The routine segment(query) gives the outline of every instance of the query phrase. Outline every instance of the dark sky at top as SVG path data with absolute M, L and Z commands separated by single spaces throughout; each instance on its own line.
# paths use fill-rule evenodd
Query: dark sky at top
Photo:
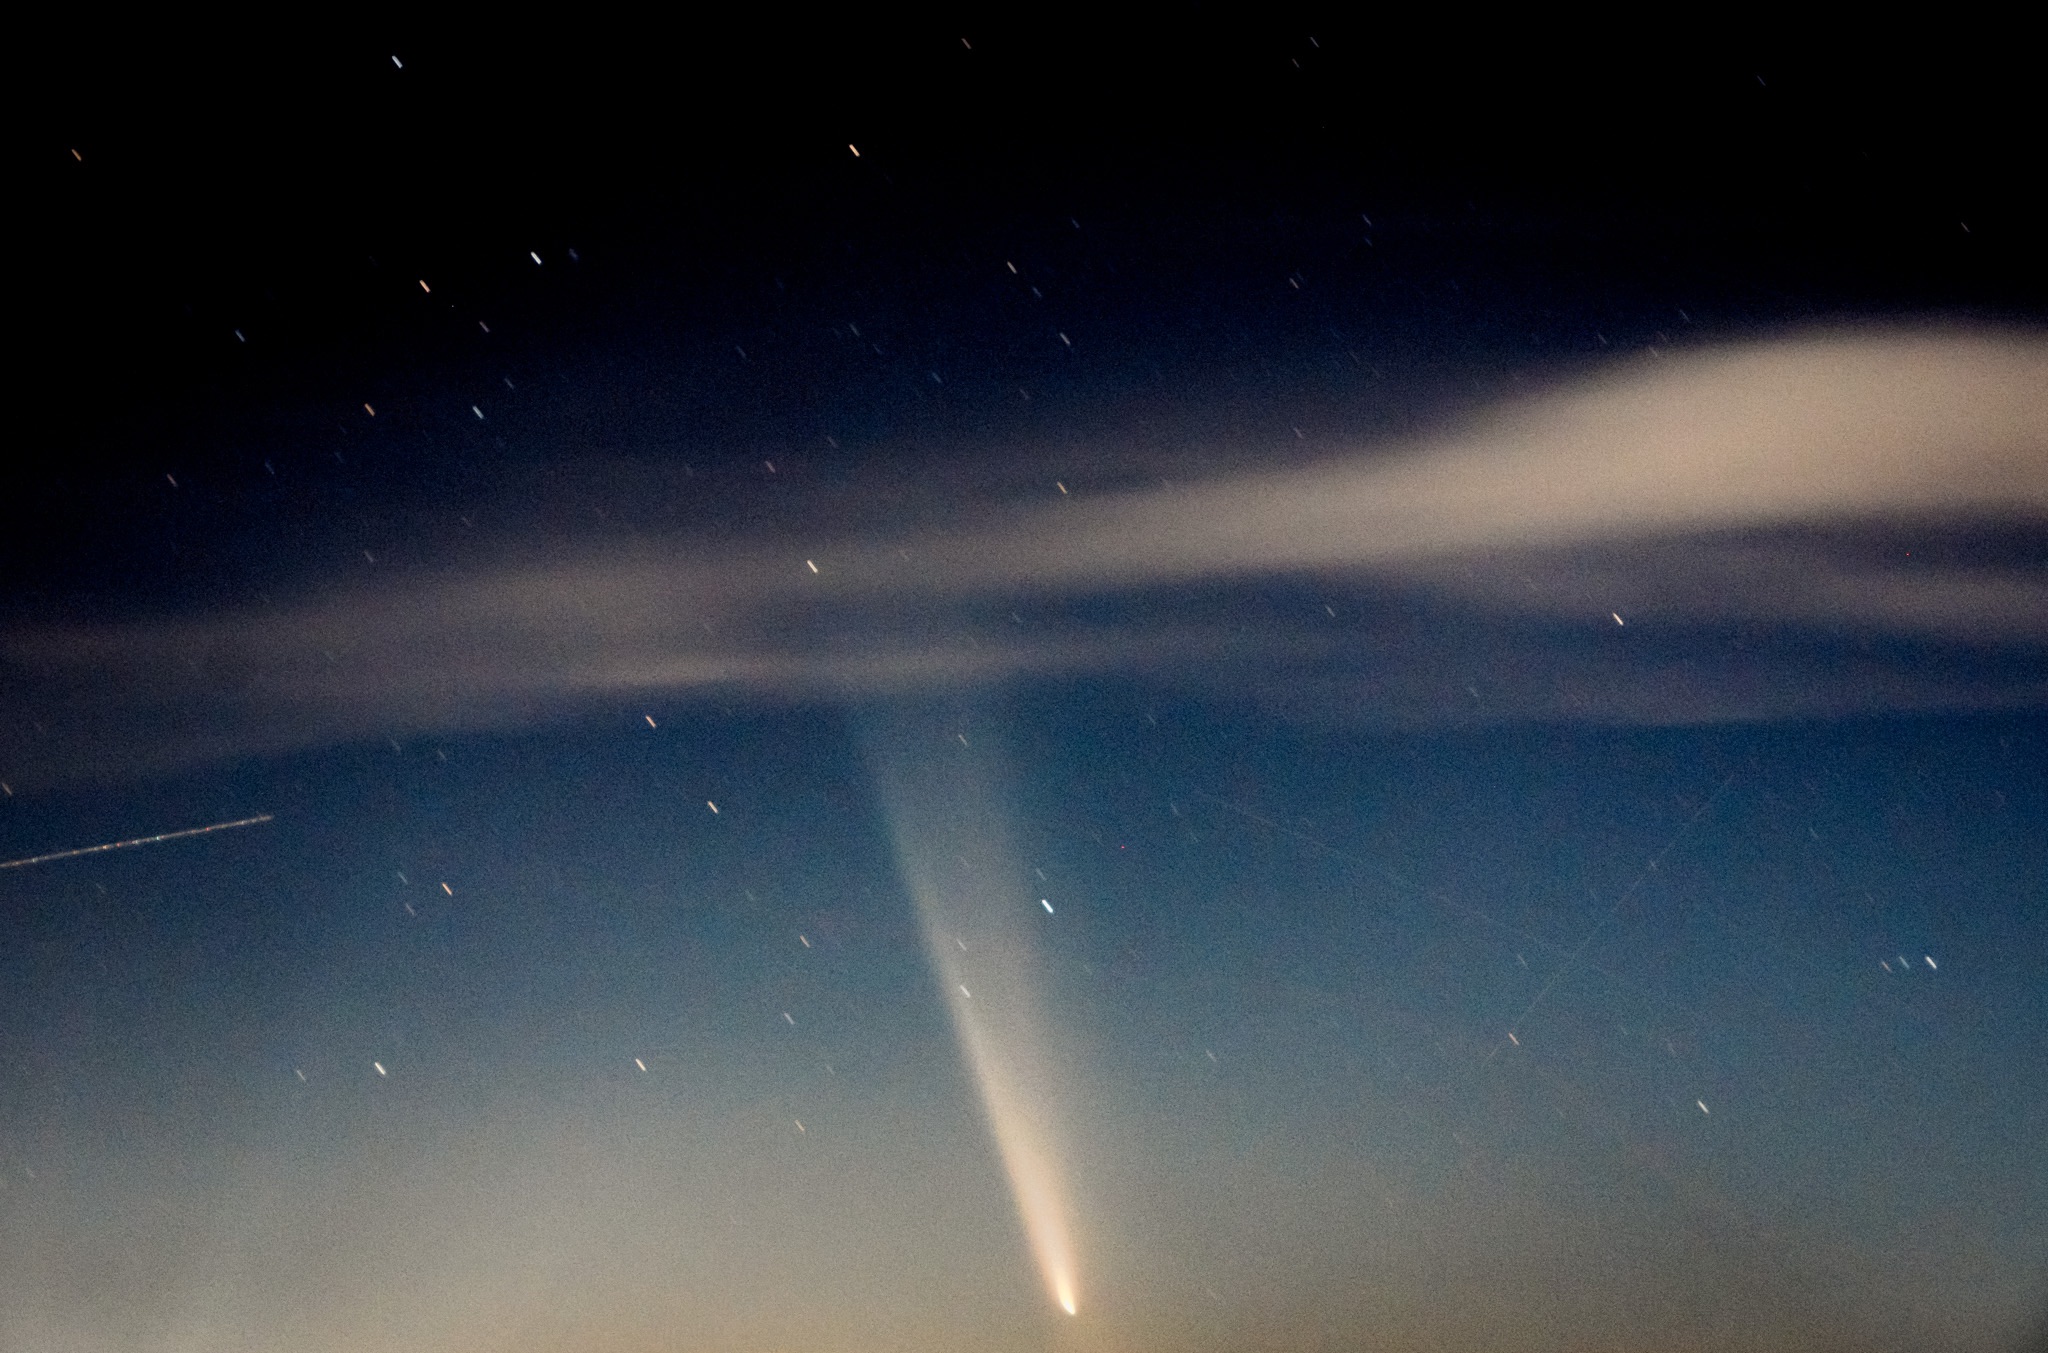
M 1123 423 L 1133 405 L 1165 418 L 1299 425 L 1325 440 L 1378 433 L 1494 393 L 1507 378 L 1704 332 L 1723 339 L 1840 317 L 2038 315 L 2038 223 L 2020 160 L 2029 119 L 2025 83 L 1995 45 L 1797 53 L 1738 44 L 1540 57 L 1508 40 L 1478 47 L 1190 13 L 1149 28 L 1093 32 L 1080 20 L 1005 24 L 988 33 L 764 24 L 667 39 L 632 33 L 281 38 L 181 31 L 49 42 L 15 146 L 21 178 L 17 286 L 20 471 L 4 532 L 15 607 L 212 597 L 276 570 L 276 531 L 514 484 L 573 438 L 589 449 L 734 471 L 779 453 L 819 475 L 879 457 L 957 457 Z M 1383 387 L 1362 400 L 1354 378 L 1369 368 Z
M 2038 84 L 2011 34 L 1822 43 L 1447 29 L 1430 37 L 1193 9 L 1142 27 L 1055 14 L 954 29 L 754 21 L 275 33 L 75 26 L 24 42 L 14 128 L 13 447 L 0 522 L 0 861 L 268 814 L 221 833 L 0 870 L 0 1236 L 0 1347 L 68 1349 L 1986 1349 L 2024 1346 L 2043 1310 L 2048 687 Z

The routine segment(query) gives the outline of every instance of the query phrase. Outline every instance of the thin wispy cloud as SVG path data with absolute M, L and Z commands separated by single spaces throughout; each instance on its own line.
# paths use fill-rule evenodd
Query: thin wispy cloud
M 958 497 L 876 531 L 853 493 L 841 518 L 710 546 L 604 540 L 553 547 L 544 559 L 309 592 L 287 605 L 16 631 L 1 644 L 17 711 L 3 751 L 17 779 L 107 774 L 363 738 L 513 725 L 634 698 L 838 698 L 1047 675 L 1118 672 L 1271 699 L 1276 676 L 1326 692 L 1325 707 L 1404 720 L 1570 716 L 1644 721 L 2026 703 L 2048 698 L 2030 660 L 2048 648 L 2048 344 L 2031 334 L 1952 330 L 1823 334 L 1635 360 L 1402 445 L 1378 445 L 1309 465 L 1089 495 L 1048 488 L 1040 499 Z M 1930 650 L 1979 656 L 1960 668 L 1927 660 Z

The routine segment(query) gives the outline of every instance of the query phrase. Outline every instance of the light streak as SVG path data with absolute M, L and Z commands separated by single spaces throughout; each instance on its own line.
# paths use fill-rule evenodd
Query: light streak
M 1002 827 L 1008 818 L 989 787 L 984 754 L 957 735 L 958 720 L 914 716 L 875 721 L 869 732 L 870 758 L 894 834 L 899 869 L 917 907 L 934 975 L 946 999 L 959 1048 L 981 1099 L 986 1121 L 1013 1196 L 1028 1247 L 1054 1304 L 1071 1317 L 1079 1311 L 1078 1267 L 1056 1107 L 1060 1101 L 1046 1049 L 1030 930 L 1018 924 L 1016 866 Z
M 1580 961 L 1593 942 L 1618 915 L 1631 898 L 1657 873 L 1660 865 L 1713 809 L 1721 797 L 1736 780 L 1732 773 L 1714 790 L 1650 859 L 1645 867 L 1619 895 L 1606 914 L 1596 921 L 1562 963 L 1548 978 L 1511 1027 L 1507 1037 L 1519 1046 L 1514 1030 L 1522 1027 Z M 1491 1061 L 1500 1050 L 1497 1042 L 1488 1053 L 1486 1060 Z
M 273 815 L 266 813 L 242 819 L 91 846 L 58 851 L 2 862 L 0 869 L 21 868 L 66 859 L 126 849 L 229 830 L 273 821 Z

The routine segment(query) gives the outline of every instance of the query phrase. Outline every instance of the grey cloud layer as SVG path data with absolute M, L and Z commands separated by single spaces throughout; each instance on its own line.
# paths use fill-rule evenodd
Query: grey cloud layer
M 597 545 L 544 562 L 336 590 L 281 608 L 12 633 L 3 642 L 18 715 L 1 749 L 18 777 L 101 773 L 364 737 L 515 723 L 596 702 L 707 691 L 777 698 L 854 696 L 1043 673 L 1122 671 L 1254 691 L 1290 673 L 1362 717 L 1579 717 L 1668 720 L 2041 701 L 2048 622 L 2048 343 L 2033 335 L 1955 331 L 1823 335 L 1639 361 L 1416 442 L 1299 469 L 1001 507 L 963 499 L 920 526 L 868 535 L 851 505 L 841 532 L 752 540 L 713 554 L 682 547 Z M 1272 597 L 1274 581 L 1308 578 L 1342 604 L 1310 620 Z M 1620 653 L 1583 634 L 1615 612 L 1634 622 L 1643 652 Z M 1701 640 L 1763 630 L 1772 643 L 1725 651 Z M 1945 671 L 1941 653 L 1991 656 Z M 1908 648 L 1898 659 L 1870 655 L 1872 642 Z

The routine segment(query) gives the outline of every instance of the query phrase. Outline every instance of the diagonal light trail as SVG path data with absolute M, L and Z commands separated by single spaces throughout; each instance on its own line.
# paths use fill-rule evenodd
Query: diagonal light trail
M 246 818 L 137 838 L 53 852 L 1 862 L 0 869 L 11 869 L 142 846 L 265 823 L 273 820 L 273 815 L 265 813 Z
M 1737 778 L 1732 773 L 1709 795 L 1695 812 L 1683 822 L 1672 836 L 1617 898 L 1608 911 L 1591 926 L 1560 967 L 1553 971 L 1531 1002 L 1508 1028 L 1507 1040 L 1519 1046 L 1517 1035 L 1523 1025 L 1579 963 L 1586 951 L 1616 917 L 1628 902 L 1658 871 L 1660 865 L 1710 812 Z M 1485 1058 L 1490 1062 L 1501 1051 L 1502 1043 L 1496 1042 Z

